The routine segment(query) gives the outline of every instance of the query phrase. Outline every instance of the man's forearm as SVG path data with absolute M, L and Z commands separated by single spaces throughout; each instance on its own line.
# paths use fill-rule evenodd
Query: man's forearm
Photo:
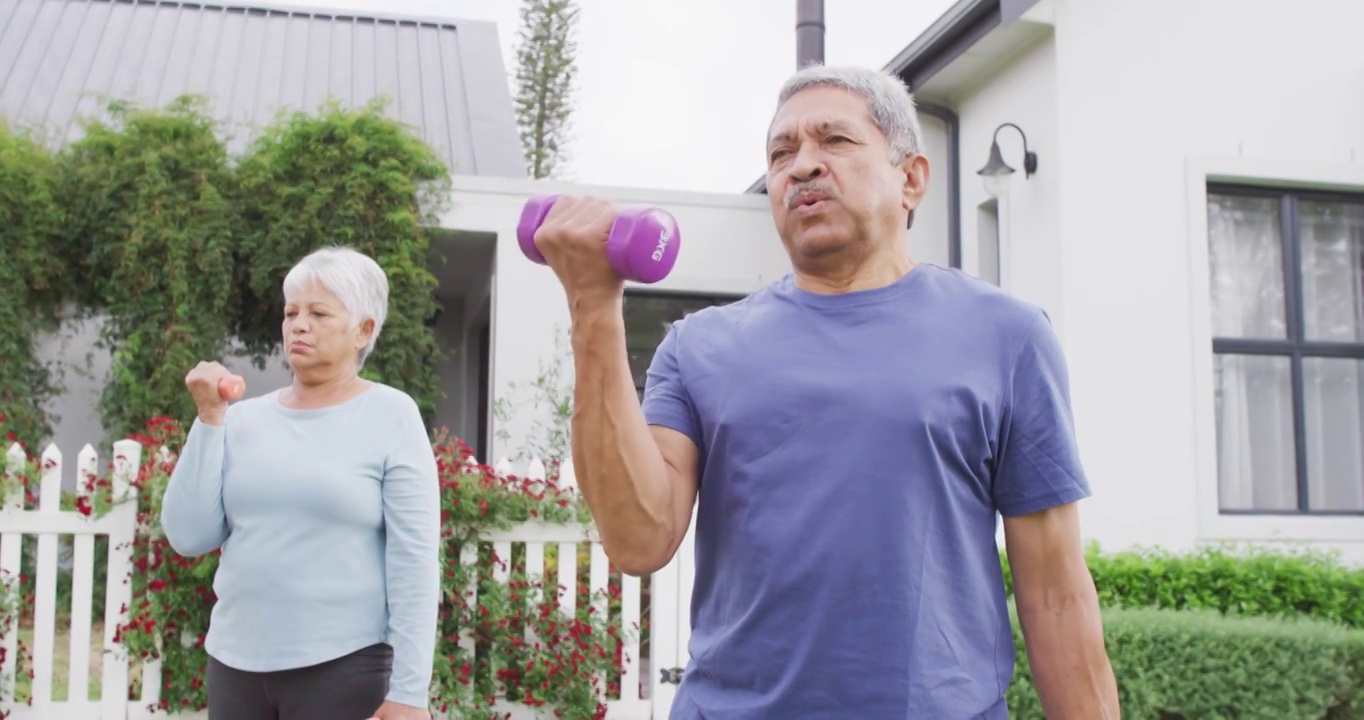
M 645 574 L 665 560 L 673 537 L 671 500 L 665 462 L 642 414 L 628 362 L 620 296 L 593 302 L 582 301 L 572 304 L 572 340 L 575 362 L 575 410 L 572 423 L 573 462 L 580 489 L 592 513 L 609 558 L 626 573 Z
M 1120 716 L 1116 683 L 1104 644 L 1102 623 L 1096 603 L 1073 600 L 1049 607 L 1018 608 L 1034 682 L 1048 720 L 1118 720 Z

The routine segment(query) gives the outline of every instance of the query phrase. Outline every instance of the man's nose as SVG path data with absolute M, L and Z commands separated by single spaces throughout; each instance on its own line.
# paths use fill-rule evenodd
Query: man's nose
M 797 154 L 792 165 L 792 178 L 798 182 L 804 182 L 825 175 L 826 169 L 820 156 L 818 150 L 807 145 L 802 145 Z

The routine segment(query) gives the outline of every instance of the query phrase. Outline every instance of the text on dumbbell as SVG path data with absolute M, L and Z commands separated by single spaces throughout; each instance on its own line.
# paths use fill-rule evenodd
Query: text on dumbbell
M 666 247 L 671 237 L 671 233 L 669 227 L 665 226 L 661 230 L 656 248 L 652 255 L 653 261 L 658 261 L 662 259 Z

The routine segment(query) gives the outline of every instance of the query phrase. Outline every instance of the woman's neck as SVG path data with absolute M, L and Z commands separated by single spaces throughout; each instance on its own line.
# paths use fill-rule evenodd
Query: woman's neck
M 359 377 L 356 372 L 351 371 L 324 378 L 307 377 L 296 374 L 285 398 L 286 404 L 297 409 L 314 409 L 343 403 L 357 396 L 370 386 L 369 382 Z

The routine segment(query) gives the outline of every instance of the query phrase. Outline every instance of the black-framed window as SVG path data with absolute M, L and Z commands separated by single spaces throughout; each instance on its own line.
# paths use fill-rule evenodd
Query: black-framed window
M 1207 210 L 1215 385 L 1219 503 L 1222 513 L 1289 514 L 1364 514 L 1364 196 L 1236 186 L 1209 185 Z
M 647 373 L 655 352 L 673 322 L 703 308 L 728 304 L 744 297 L 743 295 L 706 295 L 691 293 L 629 289 L 624 296 L 624 315 L 629 363 L 636 389 L 642 402 Z

